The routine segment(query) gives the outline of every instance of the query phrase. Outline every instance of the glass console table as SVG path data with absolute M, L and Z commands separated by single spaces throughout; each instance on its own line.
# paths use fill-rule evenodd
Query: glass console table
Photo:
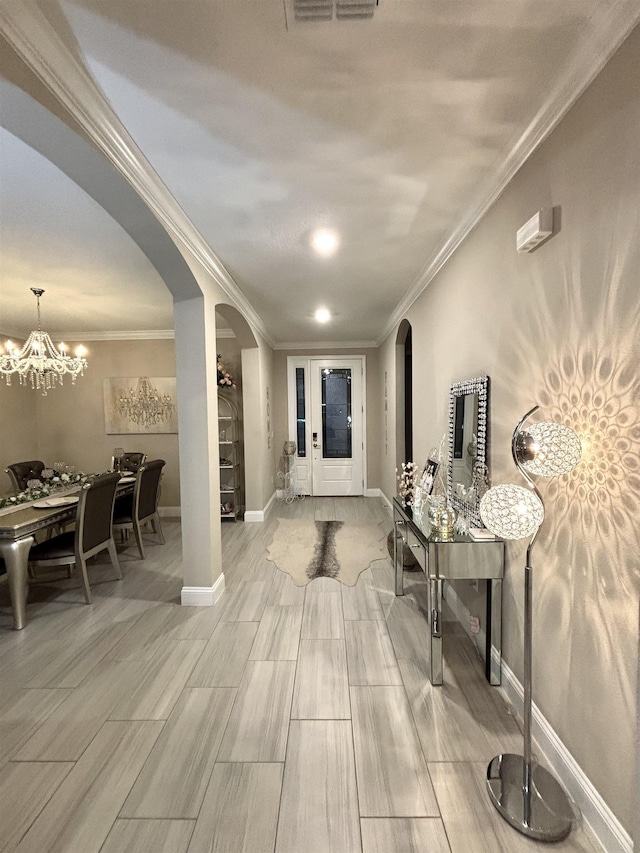
M 414 518 L 411 508 L 394 498 L 393 502 L 395 591 L 396 595 L 403 595 L 403 543 L 409 547 L 428 580 L 428 601 L 430 640 L 430 680 L 433 685 L 441 685 L 443 680 L 442 645 L 442 614 L 443 580 L 480 580 L 486 583 L 486 610 L 484 624 L 486 638 L 485 657 L 485 673 L 488 681 L 493 685 L 501 684 L 501 632 L 502 610 L 502 581 L 504 573 L 504 541 L 498 539 L 477 541 L 466 535 L 455 534 L 454 541 L 438 542 L 431 540 L 423 528 L 419 518 Z

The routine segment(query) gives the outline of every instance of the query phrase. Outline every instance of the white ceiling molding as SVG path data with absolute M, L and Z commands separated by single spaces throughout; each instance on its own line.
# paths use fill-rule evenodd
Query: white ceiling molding
M 352 349 L 374 348 L 378 348 L 378 343 L 373 340 L 366 340 L 362 341 L 350 341 L 346 342 L 342 341 L 308 342 L 279 342 L 272 346 L 276 350 L 322 350 L 345 349 L 354 350 Z
M 37 6 L 24 4 L 19 0 L 6 0 L 0 7 L 0 31 L 24 61 L 61 102 L 96 146 L 125 178 L 153 212 L 171 236 L 193 256 L 212 277 L 214 281 L 272 347 L 273 342 L 262 320 L 241 291 L 228 271 L 203 238 L 120 121 L 88 73 L 70 53 Z
M 487 212 L 521 167 L 547 137 L 601 70 L 617 49 L 640 21 L 640 4 L 635 0 L 621 0 L 613 5 L 601 4 L 597 6 L 590 25 L 592 38 L 585 40 L 571 65 L 524 132 L 510 149 L 507 156 L 482 184 L 472 203 L 449 238 L 426 265 L 413 285 L 398 304 L 383 328 L 376 345 L 380 345 L 397 327 L 410 308 L 480 220 Z
M 216 328 L 216 338 L 224 339 L 235 339 L 236 335 L 232 329 L 228 328 Z
M 50 332 L 50 335 L 53 340 L 61 340 L 73 342 L 100 341 L 150 340 L 171 340 L 175 338 L 174 330 L 170 329 L 168 330 L 134 330 L 71 332 L 62 332 L 58 331 Z

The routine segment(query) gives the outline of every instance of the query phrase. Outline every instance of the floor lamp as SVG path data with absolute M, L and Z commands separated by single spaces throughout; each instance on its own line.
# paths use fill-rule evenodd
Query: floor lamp
M 490 798 L 504 819 L 520 832 L 537 840 L 551 842 L 564 838 L 571 831 L 572 813 L 567 796 L 555 778 L 547 771 L 532 761 L 531 713 L 532 709 L 532 580 L 531 551 L 544 518 L 544 507 L 541 496 L 530 475 L 559 476 L 572 470 L 580 459 L 581 447 L 579 438 L 570 428 L 553 422 L 536 422 L 523 429 L 525 423 L 538 409 L 537 405 L 521 419 L 513 433 L 512 454 L 516 465 L 530 488 L 513 485 L 498 485 L 487 491 L 480 504 L 480 515 L 485 526 L 496 535 L 507 540 L 517 540 L 531 537 L 526 554 L 524 594 L 524 755 L 500 754 L 490 762 L 487 772 L 487 782 Z

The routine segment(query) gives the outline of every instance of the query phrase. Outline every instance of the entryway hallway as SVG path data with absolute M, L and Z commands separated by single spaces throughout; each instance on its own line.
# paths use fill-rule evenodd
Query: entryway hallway
M 108 561 L 90 567 L 94 605 L 86 607 L 76 578 L 31 588 L 29 624 L 23 632 L 12 632 L 6 585 L 0 585 L 0 850 L 39 853 L 341 853 L 522 853 L 544 848 L 511 829 L 488 802 L 484 780 L 487 762 L 497 753 L 521 750 L 521 735 L 498 690 L 488 685 L 472 644 L 453 621 L 445 626 L 445 674 L 442 688 L 429 684 L 425 585 L 422 573 L 407 573 L 405 598 L 394 597 L 390 558 L 375 561 L 352 589 L 325 577 L 298 588 L 265 557 L 278 518 L 372 521 L 391 529 L 390 513 L 378 498 L 309 498 L 288 505 L 277 503 L 265 524 L 223 524 L 225 594 L 214 608 L 179 607 L 182 573 L 179 522 L 163 521 L 167 545 L 149 544 L 146 561 L 139 561 L 134 546 L 120 550 L 124 581 L 113 581 Z M 554 851 L 595 851 L 580 826 Z

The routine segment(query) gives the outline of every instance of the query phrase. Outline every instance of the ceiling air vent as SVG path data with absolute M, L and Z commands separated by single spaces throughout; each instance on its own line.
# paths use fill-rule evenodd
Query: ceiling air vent
M 290 0 L 287 11 L 293 10 L 293 18 L 295 22 L 322 21 L 353 19 L 367 19 L 373 17 L 375 8 L 378 4 L 378 0 Z

